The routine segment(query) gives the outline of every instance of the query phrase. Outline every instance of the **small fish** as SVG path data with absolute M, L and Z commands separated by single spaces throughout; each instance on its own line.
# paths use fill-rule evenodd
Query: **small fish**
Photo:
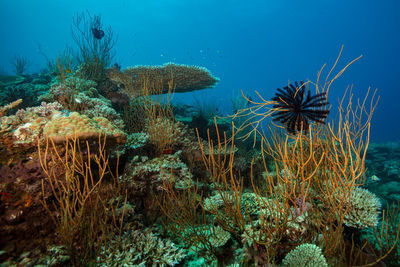
M 371 178 L 371 180 L 377 182 L 381 180 L 380 178 L 375 175 L 373 175 L 369 178 Z

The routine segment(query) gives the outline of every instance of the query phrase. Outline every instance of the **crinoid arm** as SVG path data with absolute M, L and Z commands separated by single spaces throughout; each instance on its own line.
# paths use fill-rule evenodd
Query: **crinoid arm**
M 290 84 L 282 89 L 278 89 L 276 95 L 272 99 L 275 103 L 273 107 L 277 110 L 272 115 L 273 121 L 278 122 L 284 125 L 286 129 L 290 134 L 294 134 L 299 131 L 307 131 L 311 123 L 323 123 L 329 112 L 327 108 L 328 103 L 326 93 L 322 92 L 312 96 L 309 89 L 303 81 L 300 81 L 300 83 Z

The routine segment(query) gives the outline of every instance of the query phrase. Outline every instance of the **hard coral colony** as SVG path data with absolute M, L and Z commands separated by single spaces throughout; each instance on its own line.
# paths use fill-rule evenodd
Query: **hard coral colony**
M 83 13 L 74 17 L 73 32 L 78 49 L 75 58 L 71 55 L 60 55 L 55 62 L 48 61 L 48 71 L 35 75 L 0 77 L 1 89 L 42 84 L 46 90 L 34 93 L 34 99 L 9 99 L 10 94 L 1 98 L 0 119 L 0 223 L 0 258 L 6 265 L 91 266 L 243 266 L 369 266 L 380 263 L 393 264 L 399 259 L 399 208 L 393 205 L 383 210 L 380 198 L 363 187 L 366 182 L 366 161 L 371 119 L 378 101 L 375 95 L 367 96 L 354 108 L 351 94 L 343 97 L 336 114 L 330 118 L 327 98 L 330 86 L 354 61 L 349 63 L 332 78 L 336 63 L 328 73 L 324 84 L 320 84 L 322 68 L 316 81 L 296 82 L 278 90 L 270 102 L 258 93 L 259 101 L 244 95 L 245 105 L 230 116 L 206 118 L 207 129 L 201 137 L 188 107 L 172 103 L 174 92 L 182 93 L 214 87 L 219 80 L 205 68 L 171 63 L 158 66 L 138 66 L 121 69 L 118 64 L 111 65 L 115 40 L 111 27 L 103 26 L 100 16 Z M 24 101 L 30 105 L 16 110 Z M 253 146 L 246 141 L 252 137 Z

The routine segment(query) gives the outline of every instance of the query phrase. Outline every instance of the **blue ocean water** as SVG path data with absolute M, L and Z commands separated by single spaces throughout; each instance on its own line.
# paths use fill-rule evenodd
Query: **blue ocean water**
M 399 99 L 400 49 L 400 2 L 395 0 L 375 1 L 370 0 L 348 1 L 344 0 L 328 1 L 279 1 L 257 0 L 249 1 L 227 0 L 206 0 L 198 1 L 164 0 L 131 1 L 125 0 L 108 1 L 0 0 L 0 71 L 11 72 L 10 61 L 14 55 L 23 55 L 30 60 L 29 72 L 36 72 L 45 67 L 45 58 L 39 53 L 38 48 L 48 56 L 54 58 L 67 46 L 75 46 L 71 37 L 72 18 L 77 12 L 88 11 L 93 14 L 101 14 L 104 25 L 110 25 L 118 37 L 116 45 L 116 61 L 124 67 L 141 64 L 146 65 L 162 64 L 168 62 L 204 66 L 221 79 L 215 88 L 193 93 L 177 95 L 177 99 L 193 103 L 193 97 L 212 99 L 228 113 L 230 106 L 229 97 L 243 90 L 249 94 L 257 90 L 266 98 L 272 97 L 276 89 L 285 85 L 290 80 L 315 79 L 317 72 L 325 62 L 331 67 L 343 44 L 344 48 L 339 67 L 362 54 L 362 59 L 352 65 L 334 85 L 329 96 L 330 103 L 335 104 L 348 85 L 354 85 L 353 91 L 356 97 L 363 97 L 368 88 L 377 89 L 381 98 L 372 123 L 371 141 L 385 142 L 398 140 L 400 135 L 399 115 L 400 111 Z

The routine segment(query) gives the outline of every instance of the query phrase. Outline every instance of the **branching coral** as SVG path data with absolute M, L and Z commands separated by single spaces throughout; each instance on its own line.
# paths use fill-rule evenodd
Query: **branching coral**
M 79 99 L 78 94 L 83 93 L 86 95 L 93 97 L 97 97 L 98 93 L 96 89 L 97 83 L 91 80 L 82 79 L 71 73 L 68 73 L 68 77 L 60 78 L 60 80 L 52 85 L 50 92 L 42 97 L 43 100 L 48 101 L 56 101 L 60 103 L 66 109 L 73 111 L 77 111 L 81 109 L 82 100 Z
M 173 266 L 177 264 L 186 256 L 183 250 L 179 248 L 169 240 L 165 241 L 155 235 L 149 230 L 144 231 L 138 230 L 127 232 L 122 236 L 121 240 L 113 240 L 111 246 L 107 249 L 103 249 L 102 254 L 105 260 L 99 265 L 102 266 L 161 266 Z
M 38 97 L 43 94 L 44 94 L 48 91 L 49 87 L 47 84 L 33 84 L 27 77 L 23 83 L 17 84 L 12 84 L 7 86 L 2 90 L 0 90 L 0 103 L 6 103 L 14 101 L 19 98 L 24 99 L 20 107 L 24 108 L 38 104 Z
M 378 218 L 380 214 L 381 210 L 381 203 L 378 197 L 364 188 L 355 187 L 351 192 L 350 196 L 347 203 L 341 203 L 344 205 L 349 206 L 346 214 L 344 218 L 344 222 L 347 226 L 359 228 L 375 227 L 378 223 Z M 338 196 L 339 201 L 343 199 L 343 196 Z
M 324 256 L 323 256 L 321 248 L 313 244 L 302 244 L 294 249 L 288 254 L 287 254 L 282 263 L 283 266 L 288 267 L 296 267 L 300 266 L 305 267 L 329 267 Z
M 0 117 L 3 117 L 7 111 L 19 105 L 22 101 L 22 99 L 19 99 L 6 105 L 2 107 L 0 107 Z
M 16 116 L 22 121 L 25 122 L 29 122 L 31 117 L 35 116 L 33 114 L 37 115 L 41 117 L 48 117 L 54 113 L 56 111 L 62 111 L 63 108 L 61 104 L 57 102 L 48 103 L 44 102 L 42 102 L 40 106 L 35 107 L 31 107 L 24 109 L 20 109 L 16 112 Z

